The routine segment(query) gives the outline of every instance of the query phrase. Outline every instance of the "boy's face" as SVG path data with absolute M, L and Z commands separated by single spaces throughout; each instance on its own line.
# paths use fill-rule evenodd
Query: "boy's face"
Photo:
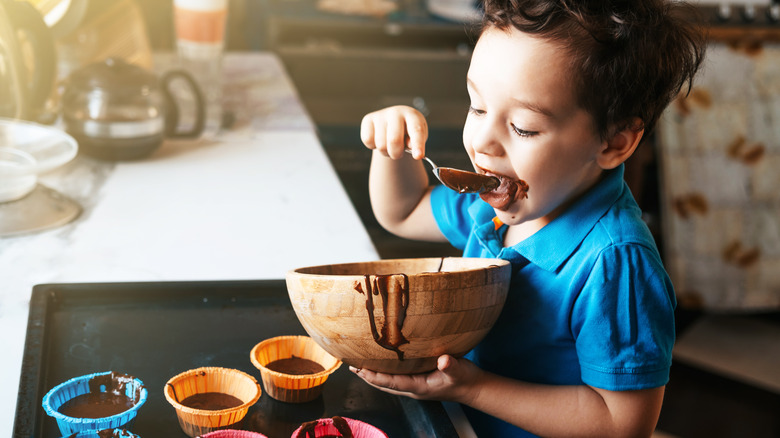
M 529 185 L 528 198 L 516 201 L 504 207 L 493 205 L 500 220 L 509 225 L 525 224 L 539 229 L 561 212 L 574 199 L 596 183 L 602 171 L 596 160 L 597 154 L 607 146 L 597 133 L 592 116 L 577 105 L 568 57 L 564 51 L 550 42 L 523 33 L 513 28 L 509 32 L 490 27 L 483 33 L 475 47 L 467 77 L 467 85 L 471 103 L 463 132 L 464 145 L 477 171 L 526 181 Z

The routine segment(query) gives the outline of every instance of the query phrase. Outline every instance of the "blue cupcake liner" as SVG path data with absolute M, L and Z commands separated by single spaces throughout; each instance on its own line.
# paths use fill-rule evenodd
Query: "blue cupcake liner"
M 112 437 L 127 438 L 141 438 L 135 434 L 124 429 L 100 429 L 98 430 L 84 430 L 79 432 L 74 435 L 67 436 L 61 438 L 97 438 L 101 436 L 100 432 L 104 432 L 109 431 L 113 433 Z
M 61 433 L 66 436 L 83 431 L 93 431 L 107 429 L 130 429 L 140 407 L 145 403 L 148 393 L 141 380 L 134 378 L 126 384 L 125 395 L 133 399 L 138 391 L 140 395 L 138 401 L 131 409 L 112 416 L 100 418 L 75 418 L 64 415 L 58 411 L 61 406 L 69 400 L 90 392 L 89 383 L 92 378 L 113 373 L 109 371 L 95 373 L 73 378 L 54 387 L 43 397 L 42 406 L 47 414 L 56 420 Z

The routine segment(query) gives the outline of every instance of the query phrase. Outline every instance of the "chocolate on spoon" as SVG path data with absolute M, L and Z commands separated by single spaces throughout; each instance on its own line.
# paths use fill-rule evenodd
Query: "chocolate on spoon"
M 423 157 L 432 167 L 433 174 L 447 187 L 460 193 L 484 193 L 498 188 L 501 182 L 497 177 L 446 167 L 440 167 L 427 157 Z M 411 149 L 404 149 L 408 153 L 412 153 Z
M 484 193 L 494 190 L 499 187 L 500 181 L 497 177 L 485 175 L 457 169 L 443 167 L 445 168 L 437 168 L 434 172 L 439 180 L 447 187 L 460 193 Z

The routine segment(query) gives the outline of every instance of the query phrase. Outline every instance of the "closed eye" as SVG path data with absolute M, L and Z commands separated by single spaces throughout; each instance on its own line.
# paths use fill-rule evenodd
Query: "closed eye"
M 511 124 L 511 126 L 514 131 L 518 136 L 523 137 L 530 137 L 534 136 L 538 134 L 538 132 L 534 131 L 527 131 L 519 128 L 513 124 Z
M 469 106 L 468 111 L 468 113 L 476 115 L 484 115 L 485 113 L 485 111 L 483 110 L 477 109 L 472 106 Z

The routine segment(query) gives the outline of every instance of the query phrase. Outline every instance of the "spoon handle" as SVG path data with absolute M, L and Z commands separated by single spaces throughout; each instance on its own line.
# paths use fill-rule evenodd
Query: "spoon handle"
M 439 168 L 433 161 L 426 156 L 422 158 L 427 161 L 432 167 L 432 170 L 438 179 L 439 175 L 438 177 L 439 171 L 438 173 Z M 413 155 L 413 151 L 409 148 L 406 148 L 403 150 L 411 155 Z

